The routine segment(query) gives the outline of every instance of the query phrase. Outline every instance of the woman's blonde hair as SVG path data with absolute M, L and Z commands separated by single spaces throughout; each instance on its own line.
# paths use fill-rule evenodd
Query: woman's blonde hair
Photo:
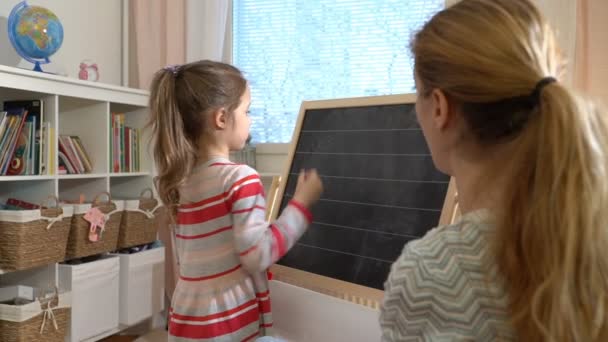
M 498 172 L 508 172 L 507 183 L 501 194 L 495 238 L 491 246 L 510 298 L 509 306 L 513 326 L 522 341 L 608 341 L 608 115 L 592 103 L 579 98 L 559 82 L 548 83 L 538 92 L 534 91 L 539 82 L 549 76 L 558 77 L 563 68 L 553 32 L 536 7 L 528 0 L 463 0 L 433 17 L 414 38 L 412 49 L 415 59 L 415 71 L 422 86 L 422 96 L 427 96 L 432 89 L 441 89 L 460 108 L 469 133 L 480 146 L 510 146 L 501 171 L 494 169 L 486 175 L 489 179 Z
M 240 98 L 246 91 L 247 83 L 241 72 L 237 68 L 224 63 L 205 60 L 179 66 L 169 66 L 157 72 L 151 84 L 149 125 L 152 129 L 153 155 L 157 171 L 156 186 L 161 200 L 167 206 L 174 217 L 176 209 L 180 202 L 179 188 L 186 180 L 197 161 L 201 140 L 207 130 L 205 116 L 223 107 L 229 115 L 240 105 Z

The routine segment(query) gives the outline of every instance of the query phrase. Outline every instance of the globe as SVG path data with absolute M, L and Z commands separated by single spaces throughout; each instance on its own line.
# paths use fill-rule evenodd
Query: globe
M 46 64 L 50 62 L 49 57 L 53 55 L 61 46 L 63 41 L 63 28 L 61 23 L 56 15 L 48 9 L 37 6 L 29 6 L 26 1 L 22 1 L 14 7 L 9 16 L 8 21 L 8 30 L 9 38 L 13 46 L 19 55 L 26 60 L 35 64 L 34 71 L 42 71 L 41 64 Z

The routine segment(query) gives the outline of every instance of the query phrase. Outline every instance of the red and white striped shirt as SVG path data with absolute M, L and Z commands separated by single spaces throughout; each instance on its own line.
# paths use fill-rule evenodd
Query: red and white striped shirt
M 312 220 L 310 212 L 301 205 L 293 201 L 286 207 L 278 219 L 270 224 L 265 219 L 265 200 L 263 186 L 259 176 L 255 170 L 245 165 L 237 165 L 224 158 L 216 158 L 196 167 L 186 183 L 180 189 L 180 197 L 183 204 L 178 208 L 176 229 L 175 233 L 180 275 L 173 297 L 170 312 L 169 341 L 249 341 L 269 333 L 272 326 L 271 308 L 266 270 L 286 253 L 302 235 Z

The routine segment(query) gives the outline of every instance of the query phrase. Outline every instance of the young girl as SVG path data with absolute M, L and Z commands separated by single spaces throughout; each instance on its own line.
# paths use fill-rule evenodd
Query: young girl
M 248 341 L 269 333 L 272 322 L 266 270 L 287 252 L 300 237 L 312 219 L 309 209 L 318 199 L 322 191 L 321 180 L 314 170 L 301 173 L 292 199 L 277 220 L 271 224 L 265 221 L 265 201 L 263 187 L 257 172 L 248 166 L 234 164 L 228 160 L 229 151 L 243 148 L 249 135 L 250 120 L 248 110 L 251 99 L 249 87 L 239 70 L 229 65 L 208 60 L 179 66 L 167 67 L 156 74 L 152 84 L 150 102 L 154 157 L 158 171 L 157 188 L 162 201 L 172 211 L 176 224 L 175 233 L 179 264 L 179 278 L 170 307 L 169 330 L 169 341 Z
M 394 263 L 387 283 L 381 319 L 384 341 L 498 341 L 510 340 L 533 341 L 608 341 L 608 113 L 575 95 L 559 80 L 562 64 L 552 31 L 531 0 L 463 0 L 434 16 L 415 37 L 412 46 L 418 97 L 416 107 L 419 121 L 437 168 L 455 177 L 463 216 L 459 222 L 430 231 L 425 237 L 406 246 L 401 257 Z

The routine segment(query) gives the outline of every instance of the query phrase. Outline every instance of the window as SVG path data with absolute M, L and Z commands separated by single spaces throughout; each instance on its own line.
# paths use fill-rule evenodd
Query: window
M 413 63 L 409 50 L 411 36 L 434 14 L 444 8 L 445 0 L 233 0 L 233 52 L 234 64 L 244 72 L 251 85 L 252 95 L 251 115 L 253 120 L 252 131 L 253 143 L 271 143 L 290 142 L 302 101 L 337 98 L 380 95 L 412 92 L 414 85 L 412 71 Z

